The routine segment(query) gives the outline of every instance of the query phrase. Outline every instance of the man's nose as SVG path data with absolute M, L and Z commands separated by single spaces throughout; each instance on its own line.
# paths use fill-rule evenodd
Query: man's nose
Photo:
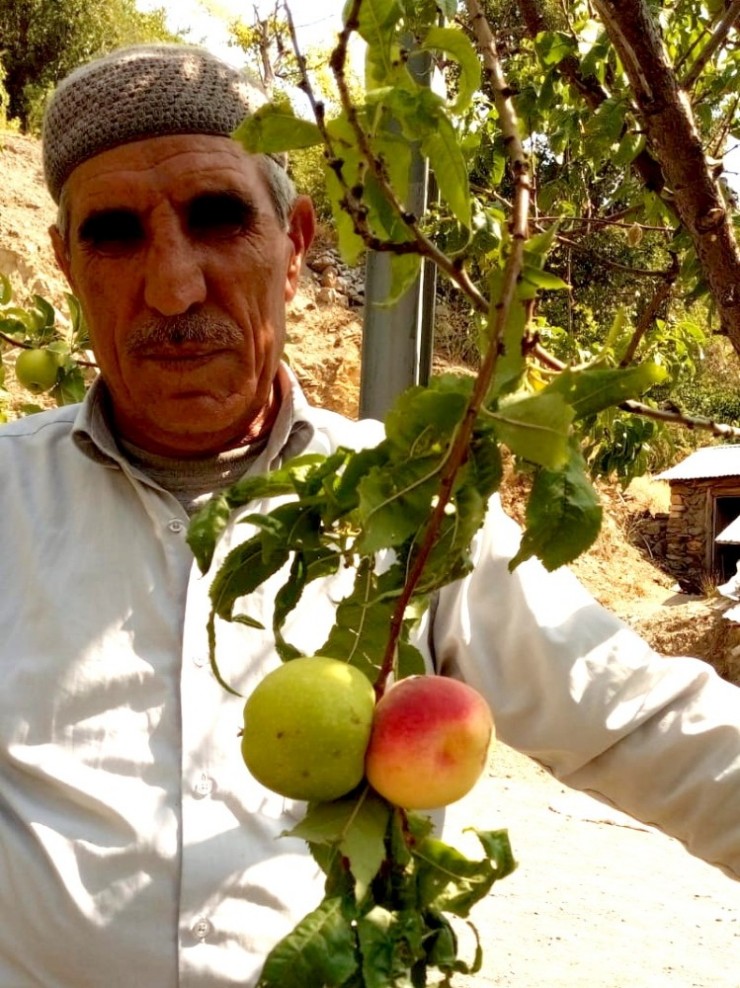
M 198 247 L 190 241 L 184 231 L 174 224 L 168 224 L 166 228 L 155 232 L 147 254 L 145 277 L 145 301 L 150 308 L 165 316 L 179 315 L 204 302 L 206 297 L 206 280 Z

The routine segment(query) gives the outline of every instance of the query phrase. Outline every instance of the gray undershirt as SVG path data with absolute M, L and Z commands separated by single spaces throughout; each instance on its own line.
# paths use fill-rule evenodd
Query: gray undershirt
M 118 438 L 118 445 L 129 462 L 148 477 L 175 497 L 191 518 L 210 496 L 227 488 L 241 478 L 263 450 L 267 442 L 267 435 L 254 443 L 233 448 L 210 457 L 186 460 L 157 455 Z

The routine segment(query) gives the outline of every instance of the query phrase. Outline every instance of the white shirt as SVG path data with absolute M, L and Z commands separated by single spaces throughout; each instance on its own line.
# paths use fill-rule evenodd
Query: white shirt
M 322 878 L 301 841 L 278 836 L 302 816 L 302 807 L 261 788 L 245 770 L 238 747 L 243 701 L 218 685 L 209 666 L 206 634 L 209 578 L 200 575 L 185 541 L 188 520 L 176 499 L 127 464 L 107 431 L 96 387 L 82 405 L 39 413 L 0 430 L 0 988 L 76 988 L 144 985 L 159 988 L 213 988 L 254 985 L 267 950 L 322 898 Z M 665 660 L 596 603 L 566 569 L 549 575 L 535 561 L 507 571 L 519 535 L 494 498 L 486 525 L 476 541 L 476 573 L 444 591 L 419 632 L 417 644 L 441 672 L 461 676 L 487 694 L 501 739 L 538 759 L 564 781 L 594 793 L 683 840 L 692 851 L 740 876 L 740 691 L 719 679 L 708 665 L 689 659 Z M 249 472 L 275 467 L 291 435 L 302 429 L 306 451 L 329 453 L 338 445 L 361 447 L 381 439 L 378 422 L 356 423 L 308 406 L 294 382 L 265 449 Z M 218 627 L 218 665 L 226 680 L 244 696 L 278 661 L 269 633 L 222 622 Z M 336 600 L 350 589 L 351 572 L 309 585 L 284 634 L 308 654 L 325 640 Z M 212 569 L 251 531 L 237 516 L 271 508 L 266 502 L 239 511 L 221 540 Z M 277 577 L 243 603 L 269 630 Z

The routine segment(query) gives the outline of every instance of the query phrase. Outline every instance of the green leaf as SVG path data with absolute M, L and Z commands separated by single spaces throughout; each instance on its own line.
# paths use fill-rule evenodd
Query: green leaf
M 226 496 L 222 493 L 213 497 L 199 512 L 194 515 L 189 524 L 186 540 L 192 551 L 201 573 L 205 574 L 210 567 L 217 542 L 227 525 L 231 514 L 231 510 Z
M 481 831 L 475 828 L 466 828 L 471 832 L 475 834 L 481 843 L 489 859 L 494 863 L 499 880 L 511 874 L 517 866 L 513 853 L 507 830 L 501 829 L 493 831 Z
M 519 550 L 508 566 L 510 570 L 532 556 L 537 556 L 550 572 L 571 562 L 589 547 L 597 536 L 601 525 L 602 511 L 595 491 L 587 476 L 584 461 L 579 449 L 574 449 L 565 469 L 559 471 L 543 470 L 538 473 L 533 484 L 526 510 L 526 524 Z
M 428 837 L 416 849 L 412 848 L 412 854 L 417 866 L 417 886 L 421 908 L 430 908 L 438 912 L 449 912 L 462 917 L 467 916 L 473 905 L 486 895 L 499 876 L 497 869 L 487 858 L 476 861 L 469 859 L 459 851 L 434 837 Z
M 417 281 L 421 270 L 422 259 L 417 253 L 408 254 L 391 254 L 390 264 L 391 270 L 391 284 L 388 298 L 379 303 L 379 307 L 390 307 L 396 304 Z
M 428 519 L 438 487 L 439 459 L 434 456 L 398 464 L 392 472 L 377 470 L 371 471 L 360 483 L 360 502 L 357 513 L 363 529 L 355 547 L 364 554 L 371 554 L 385 548 L 397 547 L 416 534 Z
M 278 153 L 315 146 L 324 142 L 321 132 L 314 122 L 298 117 L 287 102 L 273 102 L 260 107 L 257 111 L 243 121 L 233 133 L 233 138 L 241 144 L 248 153 L 255 154 L 261 153 L 266 154 Z
M 497 435 L 515 455 L 555 471 L 569 460 L 569 431 L 573 416 L 573 410 L 559 394 L 542 394 L 520 398 L 514 397 L 501 403 L 498 410 L 490 414 Z
M 655 385 L 664 382 L 668 375 L 667 369 L 650 361 L 639 365 L 623 368 L 587 369 L 577 371 L 565 370 L 550 384 L 543 394 L 560 393 L 573 408 L 576 419 L 593 415 L 609 407 L 617 405 L 627 399 L 638 397 Z
M 285 548 L 274 552 L 266 558 L 263 549 L 262 538 L 258 535 L 237 546 L 229 552 L 219 569 L 210 587 L 210 596 L 215 613 L 223 619 L 231 621 L 234 603 L 237 599 L 256 590 L 261 584 L 280 569 L 289 558 L 289 551 Z
M 13 293 L 10 278 L 0 272 L 0 305 L 5 306 L 11 301 Z
M 535 52 L 544 66 L 555 66 L 565 58 L 577 52 L 577 41 L 569 34 L 558 31 L 546 31 L 538 34 L 535 40 Z
M 500 351 L 491 391 L 495 395 L 504 394 L 519 386 L 526 366 L 523 350 L 524 335 L 527 327 L 527 314 L 523 304 L 516 302 L 509 309 L 500 346 Z M 503 271 L 497 267 L 491 277 L 492 302 L 488 319 L 486 346 L 490 346 L 503 282 Z
M 358 969 L 354 925 L 355 913 L 351 903 L 344 898 L 328 898 L 298 923 L 294 930 L 284 938 L 270 951 L 258 981 L 258 988 L 323 988 L 343 985 Z
M 469 106 L 475 93 L 481 88 L 481 68 L 476 50 L 466 35 L 460 29 L 437 27 L 430 27 L 421 45 L 421 50 L 440 50 L 451 56 L 458 64 L 460 71 L 457 81 L 457 97 L 451 108 L 453 113 L 461 113 Z
M 520 276 L 526 281 L 540 289 L 549 290 L 570 290 L 570 285 L 558 276 L 551 272 L 529 265 L 524 265 Z
M 362 956 L 363 988 L 404 988 L 416 983 L 409 979 L 409 969 L 424 956 L 424 939 L 426 932 L 423 917 L 415 910 L 391 910 L 378 905 L 357 920 L 357 930 L 360 949 Z
M 442 197 L 448 205 L 456 219 L 467 228 L 471 228 L 471 200 L 467 165 L 454 128 L 448 119 L 440 112 L 437 121 L 437 127 L 434 133 L 428 135 L 421 142 L 422 152 L 427 157 L 432 168 Z
M 371 790 L 366 788 L 357 797 L 310 805 L 302 822 L 289 831 L 289 835 L 303 839 L 311 843 L 335 844 L 349 863 L 350 870 L 355 880 L 356 901 L 361 902 L 386 857 L 385 838 L 392 812 L 390 805 Z
M 409 456 L 416 457 L 441 454 L 462 419 L 472 388 L 471 378 L 456 378 L 449 374 L 432 380 L 429 387 L 411 387 L 404 391 L 396 400 L 392 408 L 385 415 L 385 430 L 391 454 L 405 461 Z

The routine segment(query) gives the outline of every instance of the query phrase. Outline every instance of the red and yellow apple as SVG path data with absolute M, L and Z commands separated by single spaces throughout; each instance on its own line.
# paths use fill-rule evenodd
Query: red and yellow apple
M 394 804 L 410 810 L 438 808 L 456 801 L 470 791 L 484 769 L 494 731 L 493 718 L 487 702 L 479 692 L 465 683 L 442 676 L 410 676 L 392 685 L 377 703 L 365 763 L 366 778 L 378 793 Z

